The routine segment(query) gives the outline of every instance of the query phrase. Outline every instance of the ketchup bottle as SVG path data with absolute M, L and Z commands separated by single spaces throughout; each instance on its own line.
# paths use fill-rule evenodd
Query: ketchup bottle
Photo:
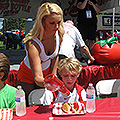
M 54 84 L 60 87 L 59 91 L 68 96 L 69 96 L 70 92 L 65 86 L 64 83 L 53 74 L 50 74 L 46 76 L 44 80 L 45 82 L 50 84 L 53 85 Z

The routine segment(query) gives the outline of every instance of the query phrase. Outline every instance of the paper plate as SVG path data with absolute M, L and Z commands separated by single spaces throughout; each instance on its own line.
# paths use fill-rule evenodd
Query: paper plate
M 85 107 L 83 103 L 78 103 L 82 106 L 82 110 L 78 113 L 73 113 L 73 111 L 71 110 L 67 113 L 62 110 L 62 107 L 63 103 L 54 103 L 53 106 L 52 113 L 55 115 L 79 115 L 87 113 L 86 112 Z

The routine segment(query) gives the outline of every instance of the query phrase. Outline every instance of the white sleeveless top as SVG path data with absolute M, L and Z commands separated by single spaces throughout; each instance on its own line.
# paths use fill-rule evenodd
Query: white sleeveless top
M 40 43 L 38 38 L 33 39 L 39 46 L 41 50 L 40 57 L 41 61 L 43 61 L 42 66 L 42 71 L 45 70 L 50 66 L 51 62 L 51 58 L 52 58 L 58 55 L 59 49 L 59 39 L 58 30 L 56 33 L 56 48 L 54 52 L 52 52 L 54 53 L 50 55 L 46 55 L 43 44 L 42 43 L 41 41 Z M 28 54 L 26 50 L 26 55 L 24 59 L 24 62 L 27 67 L 31 69 L 30 66 L 28 57 L 27 53 Z

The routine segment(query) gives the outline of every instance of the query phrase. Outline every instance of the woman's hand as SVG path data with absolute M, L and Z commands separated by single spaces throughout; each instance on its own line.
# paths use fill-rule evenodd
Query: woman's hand
M 53 92 L 58 90 L 60 87 L 54 84 L 51 85 L 50 83 L 44 83 L 44 87 L 45 87 L 49 90 Z

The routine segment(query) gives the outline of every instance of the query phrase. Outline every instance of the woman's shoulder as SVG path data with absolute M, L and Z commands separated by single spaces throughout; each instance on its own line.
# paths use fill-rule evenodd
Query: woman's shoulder
M 26 42 L 26 44 L 31 44 L 35 43 L 39 44 L 40 42 L 41 41 L 37 38 L 33 39 L 31 39 Z
M 38 38 L 34 39 L 32 39 L 26 42 L 26 48 L 28 51 L 28 48 L 34 49 L 37 48 L 39 52 L 40 50 L 41 52 L 41 45 L 42 47 L 41 43 L 42 44 Z

